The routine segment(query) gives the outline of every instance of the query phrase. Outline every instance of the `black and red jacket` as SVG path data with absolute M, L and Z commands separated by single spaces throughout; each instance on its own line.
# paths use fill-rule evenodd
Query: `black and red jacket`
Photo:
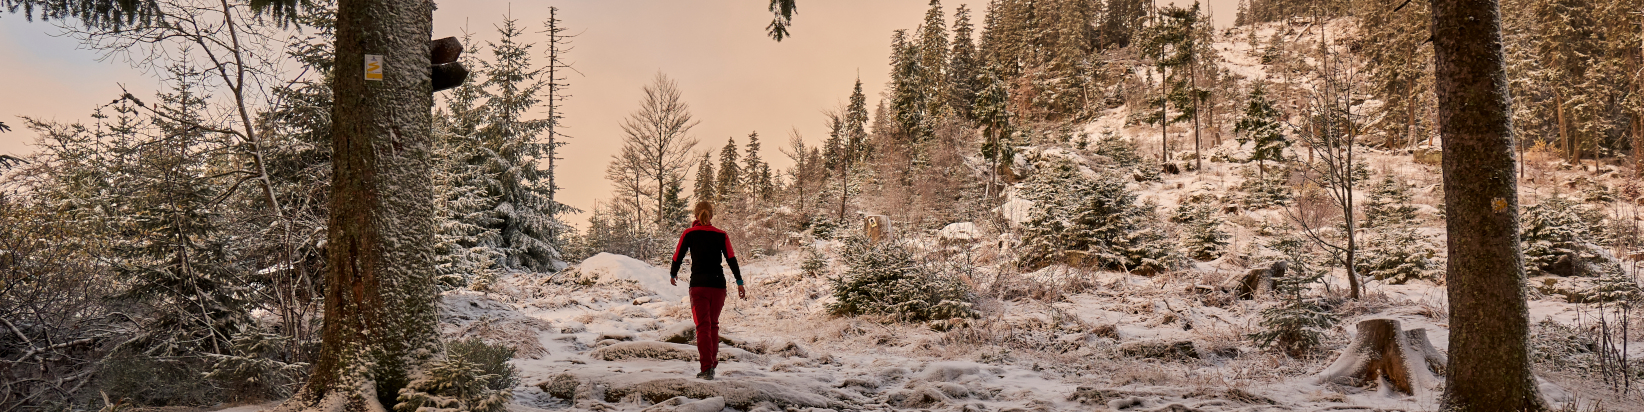
M 676 278 L 686 251 L 692 257 L 690 287 L 699 287 L 726 288 L 726 283 L 720 262 L 721 254 L 728 264 L 738 285 L 744 285 L 735 255 L 727 234 L 723 231 L 712 226 L 693 221 L 692 226 L 682 233 L 672 260 L 670 276 Z

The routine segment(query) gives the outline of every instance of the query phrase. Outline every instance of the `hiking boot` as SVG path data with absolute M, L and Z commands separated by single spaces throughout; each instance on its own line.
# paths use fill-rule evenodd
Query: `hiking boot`
M 714 376 L 715 372 L 714 367 L 704 371 L 696 375 L 697 378 L 705 380 L 714 380 Z

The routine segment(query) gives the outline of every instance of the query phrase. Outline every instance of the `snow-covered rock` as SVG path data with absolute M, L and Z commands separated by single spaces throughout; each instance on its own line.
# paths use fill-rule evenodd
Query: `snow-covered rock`
M 674 286 L 669 283 L 670 278 L 667 269 L 654 266 L 643 261 L 626 256 L 608 253 L 600 253 L 585 260 L 579 265 L 579 269 L 586 274 L 595 276 L 602 281 L 621 279 L 636 281 L 642 289 L 661 297 L 663 301 L 679 301 L 688 289 L 685 285 Z
M 1012 197 L 997 209 L 1003 217 L 1013 225 L 1020 225 L 1028 220 L 1034 203 L 1033 201 L 1014 197 Z
M 937 233 L 943 240 L 966 241 L 972 241 L 979 238 L 980 234 L 974 223 L 970 222 L 957 222 L 946 226 Z

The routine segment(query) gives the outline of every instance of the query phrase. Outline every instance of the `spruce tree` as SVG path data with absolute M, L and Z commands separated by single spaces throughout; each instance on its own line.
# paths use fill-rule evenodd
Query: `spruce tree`
M 1181 240 L 1182 247 L 1187 256 L 1202 261 L 1208 261 L 1216 259 L 1226 252 L 1232 236 L 1221 228 L 1225 221 L 1216 215 L 1216 210 L 1212 205 L 1201 203 L 1182 203 L 1177 209 L 1172 221 L 1183 225 L 1186 229 Z
M 1365 223 L 1363 227 L 1370 228 L 1401 226 L 1408 226 L 1416 224 L 1416 207 L 1410 203 L 1412 196 L 1405 184 L 1391 175 L 1387 175 L 1371 189 L 1369 198 L 1364 207 Z
M 1148 30 L 1148 34 L 1141 46 L 1142 53 L 1153 60 L 1154 66 L 1161 77 L 1159 93 L 1149 106 L 1160 108 L 1158 112 L 1144 117 L 1150 123 L 1157 122 L 1160 127 L 1162 150 L 1162 160 L 1169 161 L 1167 131 L 1168 125 L 1187 120 L 1194 120 L 1197 124 L 1199 104 L 1208 97 L 1208 91 L 1197 88 L 1195 70 L 1205 51 L 1202 44 L 1209 40 L 1200 38 L 1200 22 L 1202 18 L 1196 2 L 1191 8 L 1169 6 L 1159 11 L 1160 16 Z M 1202 162 L 1197 131 L 1195 126 L 1195 166 Z M 1173 103 L 1177 112 L 1175 116 L 1169 116 L 1169 109 Z
M 413 68 L 429 67 L 433 3 L 365 0 L 338 3 L 332 86 L 335 99 L 330 115 L 334 153 L 326 257 L 324 325 L 318 360 L 303 391 L 287 400 L 280 409 L 304 409 L 327 405 L 346 411 L 385 410 L 409 382 L 415 367 L 439 351 L 432 263 L 434 232 L 430 142 L 432 94 L 426 70 L 384 70 L 381 81 L 365 79 L 365 55 L 380 54 L 385 61 Z
M 1125 271 L 1158 272 L 1177 267 L 1182 261 L 1175 252 L 1175 245 L 1157 225 L 1151 205 L 1138 204 L 1136 195 L 1128 190 L 1125 182 L 1131 178 L 1112 171 L 1097 172 L 1096 176 L 1087 176 L 1073 163 L 1061 160 L 1054 163 L 1039 165 L 1040 170 L 1022 184 L 1022 195 L 1035 203 L 1028 222 L 1024 222 L 1022 263 L 1030 267 L 1041 267 L 1067 259 L 1068 252 L 1083 253 L 1092 266 Z
M 980 67 L 973 38 L 973 27 L 970 21 L 970 10 L 967 5 L 961 4 L 955 11 L 954 36 L 947 66 L 948 70 L 947 81 L 949 85 L 946 96 L 946 104 L 953 113 L 964 119 L 974 121 L 975 117 L 973 108 L 979 88 L 978 73 Z
M 1240 144 L 1253 143 L 1250 159 L 1258 163 L 1258 178 L 1265 180 L 1265 163 L 1269 161 L 1280 162 L 1284 160 L 1283 152 L 1291 143 L 1284 135 L 1280 121 L 1281 113 L 1274 107 L 1274 103 L 1267 98 L 1265 87 L 1259 84 L 1250 92 L 1243 116 L 1236 122 L 1235 131 L 1240 135 L 1236 139 Z
M 494 61 L 482 62 L 485 81 L 480 85 L 485 92 L 484 108 L 486 117 L 476 133 L 482 148 L 472 161 L 485 167 L 487 175 L 485 191 L 497 200 L 492 206 L 487 227 L 497 229 L 499 235 L 492 246 L 504 255 L 499 266 L 542 272 L 555 270 L 559 252 L 550 242 L 555 227 L 561 225 L 550 216 L 553 208 L 547 197 L 548 190 L 547 173 L 540 168 L 547 153 L 545 144 L 537 139 L 554 123 L 551 119 L 527 119 L 527 114 L 538 106 L 547 83 L 543 76 L 547 68 L 531 64 L 531 55 L 534 44 L 519 42 L 525 32 L 512 17 L 506 17 L 497 28 L 501 40 L 490 44 Z
M 1373 278 L 1393 284 L 1402 284 L 1415 279 L 1428 279 L 1438 272 L 1440 262 L 1435 258 L 1437 251 L 1431 239 L 1419 232 L 1415 205 L 1410 204 L 1411 196 L 1406 185 L 1388 174 L 1370 190 L 1370 196 L 1364 207 L 1365 221 L 1363 227 L 1372 230 L 1365 243 L 1363 258 L 1359 261 L 1360 271 Z
M 769 163 L 762 163 L 760 167 L 758 183 L 756 186 L 758 188 L 759 196 L 762 200 L 769 200 L 773 198 L 777 189 L 777 183 L 776 178 L 773 174 Z
M 703 201 L 713 201 L 717 198 L 716 193 L 715 173 L 709 152 L 702 152 L 702 158 L 697 167 L 697 172 L 694 184 L 693 197 L 698 200 Z
M 451 288 L 469 285 L 476 278 L 488 275 L 505 256 L 494 246 L 500 242 L 500 232 L 491 212 L 498 199 L 487 190 L 487 183 L 493 180 L 484 164 L 476 161 L 482 152 L 480 141 L 473 137 L 484 120 L 485 110 L 477 101 L 484 91 L 479 83 L 470 78 L 446 94 L 445 105 L 434 115 L 433 152 L 438 154 L 434 176 L 435 217 L 436 223 L 434 265 L 436 280 L 442 287 Z M 465 58 L 465 63 L 472 62 L 473 58 Z
M 125 286 L 114 301 L 133 306 L 142 331 L 131 343 L 132 349 L 177 365 L 185 371 L 199 373 L 205 366 L 197 363 L 201 354 L 229 355 L 229 335 L 250 323 L 249 289 L 238 274 L 246 271 L 233 251 L 223 212 L 212 204 L 227 187 L 209 178 L 213 165 L 206 160 L 212 136 L 197 126 L 207 114 L 205 97 L 197 93 L 202 74 L 180 66 L 167 69 L 175 80 L 170 93 L 162 93 L 153 108 L 162 115 L 153 117 L 153 128 L 119 127 L 110 130 L 129 137 L 116 141 L 115 169 L 107 176 L 134 190 L 123 191 L 123 198 L 108 204 L 131 216 L 128 224 L 123 226 L 126 241 L 113 242 L 112 250 L 120 262 L 113 268 Z
M 868 115 L 861 81 L 857 78 L 848 104 L 844 113 L 834 113 L 830 115 L 830 145 L 839 142 L 837 167 L 839 175 L 839 186 L 840 194 L 838 206 L 838 220 L 844 222 L 847 202 L 851 190 L 850 171 L 854 164 L 866 158 L 868 153 L 866 126 Z M 885 108 L 882 101 L 879 115 L 883 118 Z
M 660 230 L 664 233 L 674 233 L 684 230 L 691 221 L 689 201 L 683 194 L 683 176 L 676 176 L 670 179 L 664 189 L 662 208 L 659 214 Z
M 992 186 L 996 184 L 1003 167 L 1011 163 L 1011 150 L 1010 139 L 1012 132 L 1012 115 L 1009 108 L 1009 90 L 1003 79 L 1000 78 L 993 66 L 987 66 L 978 77 L 982 87 L 974 104 L 974 111 L 984 137 L 979 152 L 990 162 L 988 194 L 992 194 Z
M 749 195 L 749 200 L 757 202 L 762 199 L 762 188 L 759 173 L 762 167 L 763 162 L 759 155 L 760 145 L 757 132 L 752 132 L 748 137 L 748 141 L 745 146 L 746 153 L 743 157 L 744 165 L 742 169 L 744 183 L 744 187 Z
M 1432 49 L 1426 43 L 1431 34 L 1428 29 L 1429 11 L 1428 3 L 1414 1 L 1404 4 L 1367 1 L 1359 3 L 1362 22 L 1358 26 L 1359 38 L 1363 39 L 1361 51 L 1366 63 L 1365 70 L 1369 72 L 1368 91 L 1383 103 L 1370 115 L 1386 119 L 1373 125 L 1386 137 L 1382 144 L 1387 147 L 1401 147 L 1415 144 L 1431 128 L 1428 121 L 1431 107 L 1432 74 L 1427 65 L 1431 60 Z
M 905 142 L 920 142 L 930 135 L 928 117 L 920 81 L 921 71 L 917 44 L 908 42 L 905 30 L 893 31 L 892 44 L 890 83 L 888 88 L 895 135 Z
M 1147 0 L 1107 0 L 1099 24 L 1098 48 L 1104 50 L 1113 50 L 1128 47 L 1137 41 L 1138 36 L 1143 29 L 1152 4 Z
M 1321 281 L 1325 272 L 1318 258 L 1308 249 L 1308 243 L 1291 235 L 1285 235 L 1274 240 L 1266 246 L 1282 254 L 1287 264 L 1285 276 L 1275 279 L 1275 293 L 1282 300 L 1280 304 L 1262 310 L 1260 324 L 1264 330 L 1248 336 L 1264 348 L 1278 348 L 1291 357 L 1302 357 L 1316 349 L 1323 341 L 1325 334 L 1339 319 L 1320 304 L 1318 298 L 1308 297 L 1312 285 Z
M 949 43 L 945 22 L 945 16 L 939 0 L 931 0 L 923 23 L 919 28 L 917 50 L 917 74 L 915 78 L 917 86 L 919 103 L 924 114 L 922 130 L 933 132 L 937 123 L 948 115 L 945 96 L 950 94 L 947 70 Z
M 845 138 L 845 151 L 851 162 L 865 160 L 869 155 L 868 135 L 866 127 L 869 120 L 869 115 L 860 79 L 856 79 L 844 115 L 841 133 Z
M 715 180 L 716 186 L 715 191 L 719 202 L 734 202 L 742 192 L 743 178 L 743 169 L 738 163 L 738 149 L 734 141 L 734 137 L 728 137 L 726 145 L 721 149 L 719 157 L 720 164 L 718 168 L 718 174 Z

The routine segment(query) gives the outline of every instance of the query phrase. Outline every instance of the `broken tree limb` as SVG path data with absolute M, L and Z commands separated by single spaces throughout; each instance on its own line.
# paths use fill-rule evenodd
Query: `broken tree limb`
M 1399 321 L 1391 319 L 1370 319 L 1358 322 L 1357 333 L 1352 344 L 1331 365 L 1318 375 L 1318 382 L 1360 387 L 1387 385 L 1394 391 L 1406 394 L 1415 394 L 1418 389 L 1425 391 L 1435 387 L 1439 379 L 1429 368 L 1430 357 L 1438 355 L 1436 351 L 1427 352 L 1431 345 L 1425 342 L 1425 330 L 1418 329 L 1423 342 L 1420 346 L 1411 339 L 1413 335 L 1401 331 Z

